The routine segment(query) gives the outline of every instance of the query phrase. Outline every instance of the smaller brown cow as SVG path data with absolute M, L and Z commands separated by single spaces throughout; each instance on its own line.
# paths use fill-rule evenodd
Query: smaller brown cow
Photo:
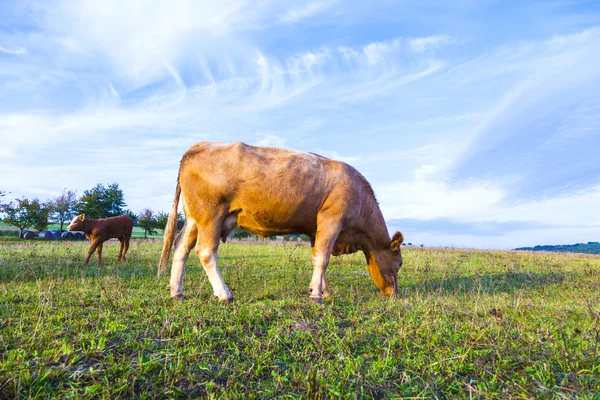
M 86 218 L 83 213 L 82 215 L 75 216 L 67 228 L 68 231 L 83 231 L 87 237 L 92 243 L 85 260 L 84 265 L 88 264 L 90 258 L 96 249 L 98 250 L 98 264 L 102 263 L 101 262 L 103 243 L 112 238 L 117 238 L 121 243 L 118 260 L 125 263 L 125 255 L 129 247 L 129 243 L 132 233 L 134 221 L 127 215 L 120 216 L 101 219 L 96 219 Z

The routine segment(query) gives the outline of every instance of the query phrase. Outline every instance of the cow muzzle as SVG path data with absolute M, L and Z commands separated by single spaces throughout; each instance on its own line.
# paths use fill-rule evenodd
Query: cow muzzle
M 390 280 L 393 281 L 389 283 L 385 288 L 381 289 L 381 293 L 386 297 L 391 296 L 396 296 L 397 294 L 397 277 L 394 277 Z

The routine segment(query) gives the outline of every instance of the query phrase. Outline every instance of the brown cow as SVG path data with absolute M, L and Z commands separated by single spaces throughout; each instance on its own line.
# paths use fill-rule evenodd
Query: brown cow
M 239 142 L 233 144 L 201 142 L 191 147 L 181 159 L 173 206 L 166 229 L 159 267 L 159 275 L 166 269 L 175 234 L 179 199 L 182 194 L 186 223 L 176 241 L 169 287 L 173 298 L 183 298 L 182 283 L 184 266 L 190 251 L 194 248 L 207 274 L 215 295 L 221 301 L 231 301 L 233 297 L 222 278 L 217 267 L 217 251 L 220 239 L 225 242 L 227 235 L 237 226 L 263 237 L 294 233 L 307 234 L 311 239 L 314 270 L 309 289 L 310 298 L 319 304 L 328 293 L 325 272 L 331 254 L 336 255 L 352 253 L 360 250 L 364 252 L 372 280 L 386 297 L 396 292 L 398 271 L 402 264 L 400 246 L 403 240 L 402 234 L 397 231 L 391 240 L 383 217 L 371 187 L 365 178 L 350 165 L 314 154 L 283 149 L 251 146 Z
M 103 243 L 112 238 L 117 238 L 121 243 L 118 260 L 125 263 L 125 255 L 128 249 L 134 222 L 129 216 L 125 215 L 101 219 L 96 219 L 86 218 L 83 214 L 78 216 L 74 217 L 67 229 L 69 231 L 83 231 L 87 237 L 92 243 L 85 260 L 84 265 L 88 264 L 90 258 L 96 249 L 98 250 L 98 264 L 101 264 L 101 259 Z

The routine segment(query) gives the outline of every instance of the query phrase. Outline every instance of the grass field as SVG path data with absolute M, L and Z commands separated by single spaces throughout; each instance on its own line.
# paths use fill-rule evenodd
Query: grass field
M 310 249 L 299 244 L 225 244 L 219 250 L 221 270 L 237 301 L 225 306 L 212 299 L 212 291 L 196 256 L 190 257 L 184 283 L 185 301 L 171 301 L 166 290 L 167 278 L 156 279 L 156 267 L 161 241 L 134 241 L 125 265 L 116 263 L 117 243 L 106 243 L 104 251 L 105 265 L 81 267 L 88 242 L 0 242 L 0 398 L 136 397 L 145 398 L 221 397 L 232 398 L 410 398 L 532 398 L 593 397 L 600 392 L 600 257 L 563 254 L 416 248 L 403 249 L 405 262 L 399 277 L 399 298 L 384 300 L 369 278 L 362 254 L 334 258 L 328 269 L 328 283 L 334 295 L 321 306 L 311 304 L 306 293 L 311 277 Z

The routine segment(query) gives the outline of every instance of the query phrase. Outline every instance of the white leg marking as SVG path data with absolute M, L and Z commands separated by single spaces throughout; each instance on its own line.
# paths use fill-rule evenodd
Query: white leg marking
M 318 253 L 313 257 L 314 266 L 312 280 L 309 288 L 310 298 L 317 303 L 321 303 L 322 301 L 323 293 L 325 285 L 325 270 L 330 259 Z
M 233 299 L 233 296 L 227 287 L 218 269 L 217 262 L 217 250 L 203 249 L 198 254 L 210 282 L 212 286 L 214 295 L 221 301 L 229 301 Z
M 184 274 L 185 264 L 191 250 L 190 243 L 190 237 L 192 233 L 195 233 L 193 224 L 191 222 L 186 225 L 183 236 L 179 242 L 177 243 L 173 258 L 170 281 L 169 285 L 170 291 L 171 298 L 182 298 L 183 296 L 182 283 Z
M 169 285 L 172 298 L 182 298 L 183 296 L 182 284 L 184 273 L 184 269 L 189 253 L 185 245 L 180 245 L 175 251 L 172 264 L 170 281 Z

